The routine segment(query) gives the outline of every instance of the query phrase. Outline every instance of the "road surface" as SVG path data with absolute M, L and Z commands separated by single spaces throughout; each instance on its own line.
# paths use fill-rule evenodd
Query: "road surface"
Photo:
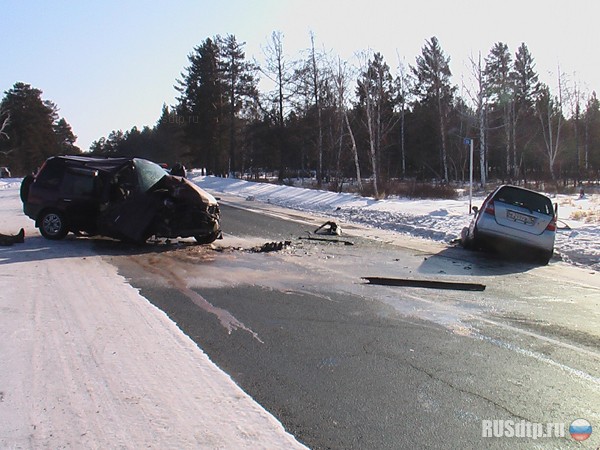
M 141 294 L 163 311 L 250 395 L 282 422 L 286 429 L 307 446 L 317 449 L 434 448 L 583 448 L 569 434 L 569 424 L 581 417 L 600 429 L 600 275 L 558 263 L 542 267 L 370 229 L 343 225 L 343 236 L 317 236 L 311 233 L 325 220 L 268 205 L 231 198 L 223 198 L 224 239 L 211 246 L 160 243 L 147 251 L 124 254 L 113 245 L 98 241 L 95 246 Z M 363 276 L 484 284 L 485 291 L 474 291 L 382 286 L 367 284 Z M 583 443 L 585 449 L 600 446 L 600 431 Z M 287 243 L 282 250 L 270 252 L 264 243 Z

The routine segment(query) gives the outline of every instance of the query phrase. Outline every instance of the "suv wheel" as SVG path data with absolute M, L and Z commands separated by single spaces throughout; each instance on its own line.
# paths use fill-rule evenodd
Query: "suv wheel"
M 194 236 L 195 239 L 197 243 L 202 245 L 205 244 L 209 244 L 215 241 L 219 236 L 219 232 L 215 232 L 205 235 L 198 235 Z
M 40 232 L 45 238 L 53 240 L 59 240 L 64 238 L 68 232 L 67 225 L 64 216 L 60 212 L 54 211 L 46 211 L 40 216 L 39 225 Z

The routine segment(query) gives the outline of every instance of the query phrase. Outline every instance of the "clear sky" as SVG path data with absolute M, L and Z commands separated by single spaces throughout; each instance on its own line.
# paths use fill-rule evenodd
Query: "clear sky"
M 460 85 L 461 79 L 470 76 L 469 58 L 480 53 L 485 57 L 495 42 L 505 42 L 513 55 L 522 42 L 526 43 L 536 62 L 541 79 L 553 87 L 558 66 L 586 91 L 600 90 L 599 34 L 600 2 L 592 0 L 500 0 L 493 2 L 482 0 L 361 0 L 226 0 L 122 1 L 0 0 L 0 90 L 4 93 L 17 82 L 25 82 L 43 91 L 43 98 L 55 102 L 78 138 L 77 145 L 86 150 L 92 142 L 114 130 L 155 125 L 163 104 L 174 105 L 177 93 L 172 86 L 188 63 L 187 54 L 209 36 L 234 34 L 239 42 L 246 42 L 246 55 L 263 61 L 262 49 L 274 30 L 284 33 L 284 51 L 293 60 L 310 45 L 309 32 L 315 33 L 316 44 L 351 62 L 356 52 L 369 49 L 381 52 L 392 70 L 398 65 L 398 54 L 408 65 L 414 63 L 427 39 L 436 36 L 451 63 L 455 83 Z

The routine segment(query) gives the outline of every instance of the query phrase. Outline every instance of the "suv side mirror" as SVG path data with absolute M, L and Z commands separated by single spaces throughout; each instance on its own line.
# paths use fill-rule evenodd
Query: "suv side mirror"
M 473 213 L 476 214 L 478 213 L 479 209 L 477 206 L 473 206 L 472 209 Z

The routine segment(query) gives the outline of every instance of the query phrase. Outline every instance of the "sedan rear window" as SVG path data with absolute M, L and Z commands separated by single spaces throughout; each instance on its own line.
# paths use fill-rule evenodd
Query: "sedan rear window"
M 494 197 L 494 201 L 502 202 L 511 205 L 526 208 L 532 212 L 536 212 L 552 216 L 553 212 L 552 204 L 549 198 L 543 195 L 530 191 L 509 186 L 505 186 L 498 191 Z

